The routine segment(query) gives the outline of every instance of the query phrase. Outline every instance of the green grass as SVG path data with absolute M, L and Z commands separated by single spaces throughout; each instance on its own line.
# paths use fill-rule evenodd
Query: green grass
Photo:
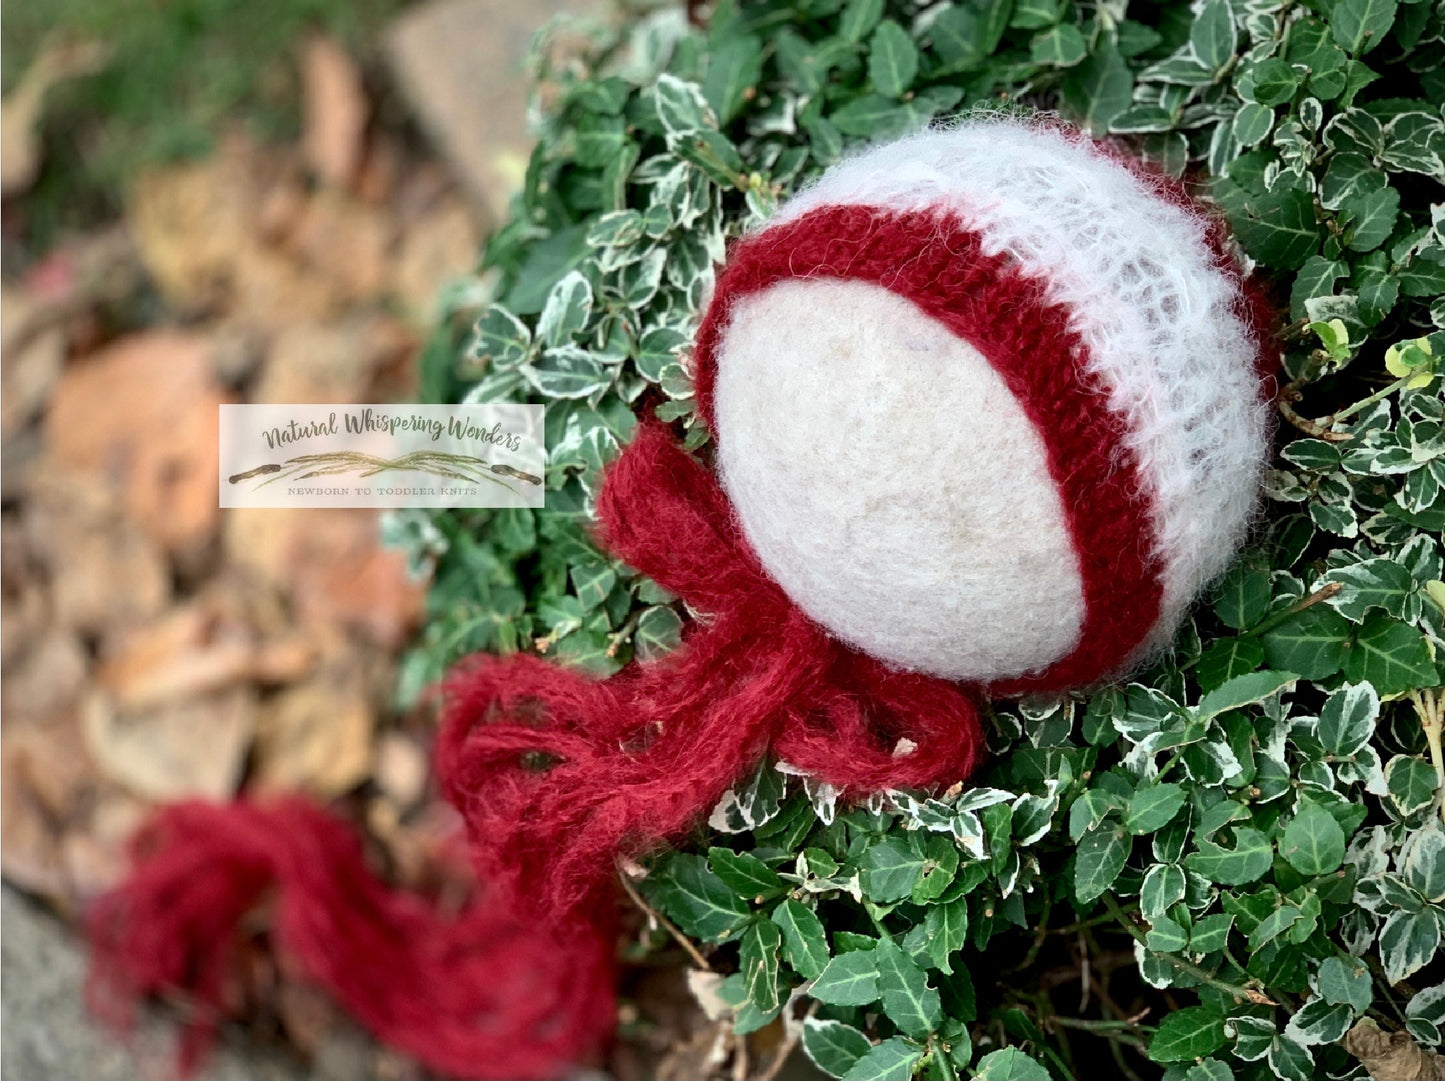
M 23 202 L 27 246 L 40 251 L 58 232 L 89 226 L 118 214 L 128 182 L 145 166 L 204 154 L 222 129 L 237 122 L 270 139 L 295 136 L 299 120 L 298 48 L 309 30 L 328 31 L 362 55 L 383 24 L 407 0 L 48 0 L 44 3 L 10 5 L 0 31 L 0 69 L 8 92 L 47 39 L 82 38 L 105 42 L 114 50 L 109 65 L 101 73 L 53 88 L 47 100 L 44 123 L 46 158 L 43 175 Z

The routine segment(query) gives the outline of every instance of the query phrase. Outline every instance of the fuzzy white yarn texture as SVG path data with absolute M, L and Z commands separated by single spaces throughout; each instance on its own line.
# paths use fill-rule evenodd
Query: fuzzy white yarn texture
M 1084 617 L 1079 571 L 1039 435 L 981 356 L 906 300 L 854 282 L 782 282 L 736 306 L 718 349 L 715 405 L 722 481 L 763 564 L 802 609 L 845 641 L 893 664 L 949 678 L 988 681 L 1037 672 L 1074 649 Z M 784 206 L 765 229 L 826 205 L 866 205 L 909 211 L 948 210 L 981 235 L 986 254 L 1007 253 L 1071 314 L 1071 328 L 1088 345 L 1092 374 L 1107 391 L 1107 407 L 1127 420 L 1127 443 L 1146 480 L 1163 587 L 1162 614 L 1136 657 L 1170 638 L 1195 594 L 1227 566 L 1253 515 L 1267 443 L 1267 415 L 1254 365 L 1257 347 L 1239 311 L 1236 287 L 1215 265 L 1201 219 L 1155 194 L 1128 170 L 1081 139 L 1044 127 L 988 118 L 919 134 L 845 160 Z
M 740 302 L 720 356 L 715 397 L 722 479 L 754 548 L 769 573 L 807 614 L 854 646 L 885 661 L 962 680 L 1020 673 L 1070 653 L 1077 640 L 1084 612 L 1083 587 L 1059 494 L 1049 472 L 1044 442 L 1001 377 L 977 350 L 900 295 L 865 282 L 798 279 L 782 283 Z

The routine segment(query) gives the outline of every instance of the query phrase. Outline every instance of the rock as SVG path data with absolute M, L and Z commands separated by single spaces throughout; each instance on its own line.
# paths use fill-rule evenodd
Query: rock
M 158 1011 L 144 1010 L 138 1030 L 124 1043 L 105 1030 L 85 1011 L 83 989 L 87 963 L 82 944 L 53 918 L 11 888 L 3 892 L 3 977 L 6 994 L 0 1045 L 0 1076 L 28 1081 L 69 1081 L 80 1077 L 92 1081 L 148 1081 L 176 1077 L 174 1017 L 160 1018 Z M 193 1081 L 299 1081 L 313 1075 L 293 1056 L 284 1054 L 278 1047 L 251 1045 L 241 1050 L 229 1036 L 194 1076 Z M 353 1074 L 358 1081 L 377 1076 L 370 1072 Z
M 152 330 L 127 337 L 68 369 L 58 385 L 44 424 L 46 453 L 60 465 L 104 480 L 121 492 L 128 515 L 154 540 L 173 552 L 195 551 L 211 537 L 220 513 L 216 488 L 219 469 L 218 411 L 227 396 L 215 378 L 208 338 L 172 330 Z
M 334 39 L 316 34 L 305 43 L 301 68 L 304 115 L 301 152 L 316 175 L 326 183 L 340 187 L 349 187 L 357 177 L 364 151 L 364 136 L 370 109 L 359 72 L 350 55 Z
M 526 79 L 523 64 L 534 33 L 550 18 L 563 11 L 583 11 L 600 7 L 585 0 L 434 0 L 405 11 L 387 32 L 384 51 L 403 93 L 471 196 L 495 224 L 504 220 L 508 202 L 523 180 L 531 142 L 526 129 Z

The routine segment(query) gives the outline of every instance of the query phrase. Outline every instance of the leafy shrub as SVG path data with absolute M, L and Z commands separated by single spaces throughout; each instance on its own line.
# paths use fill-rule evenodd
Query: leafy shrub
M 926 6 L 901 0 L 723 0 L 704 32 L 665 9 L 595 35 L 581 62 L 537 52 L 541 133 L 512 220 L 488 245 L 492 302 L 459 291 L 427 354 L 426 387 L 438 399 L 547 401 L 549 510 L 401 515 L 391 523 L 397 541 L 437 569 L 429 626 L 406 666 L 405 698 L 466 650 L 538 649 L 602 675 L 673 647 L 685 616 L 668 596 L 588 544 L 585 513 L 599 467 L 628 439 L 638 398 L 651 392 L 699 449 L 708 437 L 694 415 L 684 351 L 725 242 L 856 143 L 895 135 L 974 104 L 1026 103 L 1059 110 L 1192 182 L 1228 214 L 1243 250 L 1288 310 L 1278 458 L 1268 480 L 1268 514 L 1247 551 L 1153 668 L 1093 695 L 995 705 L 990 718 L 992 765 L 940 798 L 894 791 L 845 809 L 827 788 L 768 764 L 730 796 L 691 846 L 659 857 L 641 885 L 651 902 L 734 973 L 720 984 L 743 1032 L 770 1022 L 796 993 L 813 1000 L 802 1040 L 821 1069 L 837 1077 L 1086 1078 L 1109 1072 L 1194 1079 L 1364 1076 L 1339 1042 L 1361 1018 L 1438 1047 L 1445 1011 L 1438 947 L 1445 927 L 1445 844 L 1438 779 L 1445 602 L 1439 534 L 1445 523 L 1445 440 L 1437 363 L 1445 349 L 1445 206 L 1431 204 L 1445 175 L 1445 14 L 1432 3 L 1377 0 L 1132 5 L 1044 0 L 970 0 Z

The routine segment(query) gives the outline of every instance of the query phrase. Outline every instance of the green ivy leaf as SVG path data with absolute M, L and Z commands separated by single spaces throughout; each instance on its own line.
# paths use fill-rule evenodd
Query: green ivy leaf
M 1396 189 L 1388 187 L 1378 191 L 1350 196 L 1341 202 L 1341 214 L 1348 227 L 1347 246 L 1353 251 L 1367 252 L 1379 247 L 1391 235 L 1397 219 L 1400 202 L 1400 194 Z
M 1404 866 L 1404 876 L 1408 884 L 1434 905 L 1445 899 L 1445 829 L 1433 823 L 1412 836 Z
M 1193 953 L 1207 954 L 1223 951 L 1235 918 L 1230 914 L 1215 914 L 1198 919 L 1190 930 L 1190 948 Z
M 1321 806 L 1310 803 L 1304 805 L 1284 829 L 1279 851 L 1300 874 L 1312 877 L 1329 873 L 1341 865 L 1345 854 L 1346 840 L 1343 830 L 1333 816 Z
M 1232 124 L 1232 131 L 1235 138 L 1242 147 L 1250 147 L 1259 143 L 1267 137 L 1274 125 L 1275 115 L 1272 107 L 1256 102 L 1246 102 L 1235 115 Z
M 549 292 L 538 323 L 538 335 L 544 346 L 555 347 L 570 343 L 585 325 L 590 317 L 593 300 L 591 285 L 580 272 L 572 271 L 560 279 Z
M 1270 1045 L 1266 1058 L 1270 1068 L 1281 1081 L 1316 1081 L 1317 1075 L 1311 1050 L 1286 1033 L 1279 1035 Z
M 927 904 L 939 898 L 952 883 L 959 864 L 959 851 L 949 836 L 934 835 L 925 839 L 923 844 L 925 863 L 910 893 L 910 900 L 916 904 Z
M 1255 625 L 1267 613 L 1272 598 L 1270 574 L 1262 569 L 1239 563 L 1229 572 L 1216 590 L 1214 608 L 1221 621 L 1235 630 L 1246 630 Z
M 1231 886 L 1247 884 L 1256 881 L 1268 871 L 1273 858 L 1273 847 L 1265 835 L 1250 827 L 1236 826 L 1234 830 L 1235 843 L 1233 848 L 1227 848 L 1206 840 L 1199 841 L 1197 851 L 1187 857 L 1186 862 L 1189 868 L 1212 882 Z
M 1008 24 L 1013 5 L 1009 0 L 965 0 L 941 11 L 930 27 L 930 36 L 939 59 L 948 71 L 967 71 L 977 66 L 996 49 Z M 1024 3 L 1052 4 L 1054 0 L 1020 0 Z M 1057 20 L 1056 16 L 1046 22 L 1037 23 L 1041 28 Z
M 1307 1045 L 1335 1043 L 1343 1038 L 1353 1019 L 1353 1012 L 1348 1006 L 1331 1004 L 1319 997 L 1303 1005 L 1291 1019 L 1286 1031 L 1301 1043 Z
M 1204 695 L 1197 706 L 1197 716 L 1203 721 L 1223 713 L 1262 701 L 1282 690 L 1292 687 L 1299 679 L 1294 673 L 1271 670 L 1265 670 L 1236 677 Z
M 1169 782 L 1164 782 L 1139 788 L 1130 799 L 1124 818 L 1124 825 L 1136 835 L 1156 832 L 1169 822 L 1185 803 L 1185 794 L 1181 785 Z
M 751 924 L 743 935 L 740 943 L 739 962 L 749 1001 L 760 1013 L 767 1014 L 777 1010 L 781 1004 L 778 984 L 779 964 L 778 952 L 782 936 L 777 926 L 769 922 L 758 921 Z
M 1200 11 L 1190 30 L 1190 42 L 1198 59 L 1213 72 L 1223 67 L 1234 55 L 1236 32 L 1233 13 L 1227 0 L 1210 0 Z
M 898 1037 L 893 1037 L 874 1047 L 863 1056 L 844 1074 L 843 1081 L 909 1081 L 915 1065 L 922 1057 L 923 1050 Z
M 1402 816 L 1408 816 L 1426 808 L 1434 801 L 1438 784 L 1438 777 L 1433 767 L 1418 756 L 1396 755 L 1387 763 L 1384 773 L 1389 796 Z
M 1208 1006 L 1195 1006 L 1176 1010 L 1163 1017 L 1149 1045 L 1148 1058 L 1159 1063 L 1186 1062 L 1209 1055 L 1225 1044 L 1224 1017 L 1216 1008 Z
M 875 28 L 882 16 L 884 7 L 884 0 L 848 0 L 839 23 L 839 34 L 845 41 L 860 42 Z
M 1063 67 L 1069 67 L 1081 61 L 1087 53 L 1087 45 L 1080 31 L 1074 25 L 1062 24 L 1040 34 L 1034 38 L 1030 48 L 1030 57 L 1035 63 Z
M 1140 908 L 1146 918 L 1152 920 L 1163 915 L 1173 905 L 1184 899 L 1187 886 L 1184 870 L 1175 863 L 1156 863 L 1146 872 L 1140 891 Z
M 666 874 L 659 877 L 658 902 L 668 915 L 689 935 L 708 941 L 723 941 L 735 934 L 748 920 L 751 913 L 747 902 L 712 872 L 705 859 L 699 856 L 678 853 L 670 856 L 664 864 Z
M 532 331 L 519 319 L 500 305 L 491 305 L 477 321 L 466 352 L 470 359 L 490 364 L 494 368 L 504 370 L 518 367 L 530 357 L 532 350 Z
M 1439 946 L 1441 934 L 1439 921 L 1434 910 L 1427 908 L 1417 912 L 1396 911 L 1390 914 L 1381 930 L 1379 944 L 1381 960 L 1389 983 L 1396 984 L 1412 975 L 1432 960 Z
M 1356 957 L 1344 958 L 1336 956 L 1325 959 L 1320 966 L 1318 977 L 1320 994 L 1325 1002 L 1350 1006 L 1358 1013 L 1363 1013 L 1373 1003 L 1373 991 L 1372 980 L 1368 966 Z
M 814 911 L 789 897 L 775 908 L 771 918 L 782 932 L 784 954 L 790 966 L 806 979 L 817 979 L 823 972 L 830 959 L 824 927 Z
M 1017 0 L 1013 7 L 1013 11 L 1008 26 L 1024 29 L 1039 29 L 1051 26 L 1058 22 L 1063 14 L 1063 5 L 1061 0 Z
M 865 1034 L 853 1027 L 837 1020 L 824 1020 L 809 1015 L 803 1021 L 802 1043 L 806 1054 L 818 1068 L 831 1077 L 842 1078 L 855 1063 L 873 1048 Z
M 1230 216 L 1238 238 L 1251 257 L 1268 266 L 1283 270 L 1297 270 L 1314 254 L 1319 243 L 1312 199 L 1305 191 L 1282 187 L 1251 202 L 1247 214 Z
M 1177 922 L 1165 916 L 1159 916 L 1151 921 L 1152 925 L 1147 935 L 1146 942 L 1148 949 L 1157 953 L 1171 953 L 1183 951 L 1189 944 L 1190 940 L 1189 933 Z
M 1351 757 L 1366 744 L 1373 733 L 1380 706 L 1379 697 L 1371 683 L 1346 685 L 1332 693 L 1321 710 L 1318 731 L 1320 741 L 1327 753 L 1341 757 Z
M 638 659 L 644 663 L 658 659 L 674 651 L 681 643 L 682 620 L 671 607 L 663 605 L 649 608 L 643 612 L 639 618 L 633 641 Z
M 1433 686 L 1438 680 L 1427 642 L 1421 634 L 1411 627 L 1377 610 L 1369 613 L 1360 628 L 1344 665 L 1345 678 L 1353 682 L 1369 681 L 1380 695 L 1394 694 L 1417 688 Z
M 1266 662 L 1273 668 L 1295 672 L 1305 679 L 1322 679 L 1338 671 L 1343 665 L 1350 647 L 1350 625 L 1346 619 L 1323 604 L 1316 604 L 1295 614 L 1262 636 Z
M 1303 319 L 1307 316 L 1306 301 L 1319 297 L 1326 297 L 1334 294 L 1336 282 L 1348 273 L 1348 265 L 1342 261 L 1329 259 L 1316 255 L 1308 258 L 1299 270 L 1291 290 L 1291 317 L 1297 319 Z M 1318 443 L 1332 450 L 1337 463 L 1339 456 L 1338 448 L 1334 444 L 1321 440 L 1299 440 L 1287 446 L 1282 454 L 1286 459 L 1306 468 L 1324 470 L 1332 467 L 1298 460 L 1290 455 L 1290 450 L 1301 443 L 1312 444 Z
M 1369 52 L 1380 43 L 1395 21 L 1398 0 L 1341 0 L 1332 8 L 1330 25 L 1335 41 L 1352 54 L 1361 55 Z
M 684 137 L 692 135 L 713 124 L 707 100 L 697 85 L 670 74 L 664 74 L 658 79 L 653 92 L 657 114 L 667 133 L 674 137 Z
M 940 1026 L 943 1016 L 939 992 L 927 986 L 926 974 L 897 945 L 885 939 L 880 941 L 874 951 L 878 972 L 878 986 L 885 1014 L 904 1034 L 923 1040 Z
M 1202 690 L 1207 692 L 1215 689 L 1232 679 L 1253 671 L 1264 661 L 1264 645 L 1256 638 L 1226 638 L 1217 640 L 1209 645 L 1201 655 L 1196 668 L 1196 674 Z
M 963 947 L 967 940 L 969 917 L 966 897 L 959 897 L 951 901 L 930 906 L 923 922 L 923 933 L 925 951 L 932 965 L 946 973 L 952 973 L 951 955 Z
M 878 987 L 879 971 L 874 948 L 840 953 L 831 960 L 809 990 L 811 997 L 828 1004 L 843 1006 L 865 1006 L 877 1001 L 880 993 Z
M 750 90 L 754 91 L 762 76 L 762 47 L 758 39 L 749 35 L 728 38 L 711 53 L 706 77 L 701 85 L 703 94 L 722 125 L 729 124 L 742 108 Z
M 1096 900 L 1112 886 L 1125 864 L 1131 847 L 1130 835 L 1122 828 L 1115 825 L 1105 824 L 1085 836 L 1077 848 L 1074 873 L 1075 894 L 1080 904 L 1087 904 Z
M 864 853 L 861 862 L 863 891 L 875 902 L 884 903 L 901 900 L 910 894 L 922 871 L 926 861 L 924 857 L 900 840 L 889 837 L 874 844 Z
M 979 1062 L 974 1077 L 975 1081 L 1051 1081 L 1049 1072 L 1043 1065 L 1017 1048 L 1009 1047 L 985 1055 Z
M 1105 43 L 1086 59 L 1069 70 L 1062 87 L 1063 99 L 1077 121 L 1095 135 L 1107 133 L 1110 121 L 1124 111 L 1132 101 L 1134 75 L 1115 46 Z
M 1278 59 L 1267 59 L 1253 67 L 1253 94 L 1255 102 L 1270 107 L 1288 102 L 1294 95 L 1298 86 L 1298 77 L 1290 64 Z
M 751 853 L 739 852 L 723 847 L 711 847 L 708 852 L 708 862 L 715 875 L 739 896 L 761 901 L 786 892 L 787 887 L 778 874 Z
M 918 51 L 908 33 L 897 23 L 890 19 L 880 23 L 874 32 L 870 45 L 868 64 L 869 78 L 880 93 L 893 98 L 901 97 L 912 85 L 918 70 Z

